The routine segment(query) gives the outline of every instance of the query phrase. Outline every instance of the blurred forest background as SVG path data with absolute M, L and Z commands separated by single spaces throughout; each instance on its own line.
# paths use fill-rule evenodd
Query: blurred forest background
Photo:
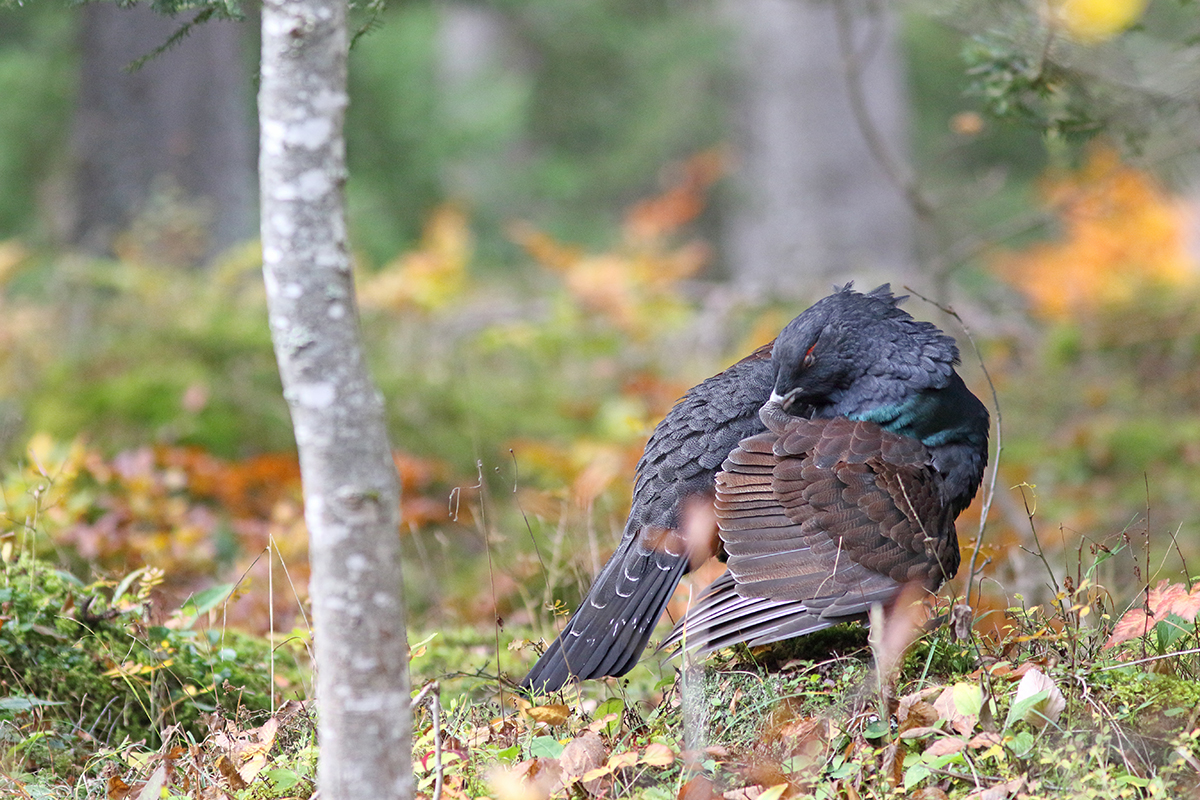
M 620 533 L 637 459 L 651 428 L 685 389 L 764 343 L 807 304 L 848 279 L 918 292 L 905 307 L 958 337 L 972 388 L 989 401 L 988 368 L 1002 415 L 996 494 L 982 547 L 991 604 L 1046 595 L 1046 575 L 1018 550 L 1038 532 L 1049 563 L 1061 577 L 1087 553 L 1123 547 L 1100 580 L 1128 599 L 1150 580 L 1200 562 L 1200 187 L 1196 173 L 1197 10 L 1187 1 L 1083 4 L 1049 24 L 1023 3 L 806 3 L 799 0 L 498 0 L 474 3 L 405 1 L 356 7 L 347 126 L 350 220 L 366 338 L 387 405 L 403 483 L 409 602 L 415 630 L 512 623 L 548 635 L 555 600 L 571 608 Z M 292 437 L 269 341 L 256 241 L 255 120 L 256 21 L 209 20 L 133 70 L 186 22 L 103 2 L 74 7 L 46 1 L 0 9 L 0 450 L 6 455 L 4 547 L 47 555 L 80 574 L 119 576 L 144 565 L 163 570 L 166 607 L 215 582 L 239 582 L 225 621 L 255 631 L 292 629 L 304 597 L 305 535 Z M 979 531 L 977 506 L 958 523 L 964 552 L 971 554 Z M 938 309 L 949 304 L 971 330 Z

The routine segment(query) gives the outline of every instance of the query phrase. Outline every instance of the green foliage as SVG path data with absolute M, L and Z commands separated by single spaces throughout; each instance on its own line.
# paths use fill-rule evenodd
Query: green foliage
M 946 20 L 971 38 L 962 52 L 973 92 L 995 117 L 1028 126 L 1046 135 L 1053 145 L 1072 157 L 1078 154 L 1078 145 L 1103 130 L 1110 139 L 1129 144 L 1133 150 L 1162 145 L 1166 131 L 1188 130 L 1197 120 L 1196 110 L 1173 88 L 1179 76 L 1163 66 L 1189 58 L 1199 44 L 1200 19 L 1187 1 L 1153 3 L 1143 15 L 1141 3 L 1065 3 L 1039 9 L 1021 4 L 955 3 L 952 11 L 942 12 Z
M 67 144 L 76 60 L 69 52 L 74 30 L 70 19 L 51 3 L 35 3 L 20 7 L 0 7 L 0 96 L 20 100 L 0 103 L 0 241 L 20 232 L 35 233 L 36 211 L 46 202 L 42 192 L 48 180 L 63 180 L 62 153 Z
M 168 725 L 178 725 L 192 736 L 203 736 L 202 715 L 222 710 L 228 713 L 263 711 L 272 706 L 268 671 L 271 649 L 264 641 L 237 632 L 198 628 L 178 616 L 170 626 L 148 623 L 141 615 L 149 590 L 142 576 L 142 589 L 126 584 L 127 593 L 115 594 L 110 583 L 83 584 L 71 576 L 26 557 L 4 562 L 0 593 L 4 622 L 0 635 L 0 654 L 5 672 L 3 687 L 10 700 L 0 711 L 0 733 L 10 749 L 35 730 L 45 732 L 36 742 L 13 753 L 27 770 L 50 768 L 62 775 L 77 774 L 89 752 L 131 741 L 154 745 Z
M 15 283 L 14 304 L 30 310 L 24 321 L 46 332 L 41 341 L 29 340 L 8 354 L 9 373 L 4 392 L 11 398 L 24 395 L 24 415 L 28 429 L 68 439 L 84 428 L 98 432 L 108 446 L 130 446 L 144 441 L 148 429 L 157 440 L 199 445 L 225 456 L 291 448 L 291 431 L 271 350 L 257 268 L 249 253 L 235 254 L 209 274 L 141 264 L 95 260 L 58 261 L 31 268 Z
M 515 218 L 533 218 L 557 233 L 595 245 L 610 240 L 617 207 L 652 189 L 660 166 L 721 141 L 725 114 L 718 88 L 724 77 L 720 32 L 703 10 L 665 2 L 630 3 L 625 0 L 592 0 L 566 4 L 552 0 L 505 0 L 457 12 L 489 16 L 491 42 L 471 57 L 479 60 L 478 71 L 450 61 L 440 28 L 454 11 L 434 4 L 406 2 L 388 10 L 352 50 L 350 77 L 352 102 L 347 115 L 348 188 L 354 242 L 373 263 L 381 262 L 417 239 L 420 222 L 434 206 L 450 199 L 470 206 L 489 265 L 510 262 L 514 253 L 501 232 Z
M 1083 141 L 1100 132 L 1104 126 L 1103 121 L 1093 117 L 1095 105 L 1077 90 L 1073 93 L 1063 90 L 1068 75 L 1054 63 L 1036 61 L 1032 54 L 1017 49 L 1013 40 L 996 32 L 976 35 L 965 48 L 963 57 L 967 65 L 967 74 L 973 78 L 968 91 L 983 100 L 986 109 L 997 118 L 1017 121 L 1030 125 L 1040 132 Z

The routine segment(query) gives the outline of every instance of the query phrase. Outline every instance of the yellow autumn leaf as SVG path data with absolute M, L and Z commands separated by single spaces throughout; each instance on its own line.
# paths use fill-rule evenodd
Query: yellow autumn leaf
M 783 783 L 770 787 L 757 796 L 757 800 L 779 800 L 789 788 L 789 784 Z
M 129 678 L 148 674 L 169 667 L 173 665 L 173 659 L 166 659 L 154 665 L 141 664 L 130 661 L 117 665 L 102 673 L 103 677 L 115 678 L 116 677 Z
M 675 761 L 675 756 L 672 750 L 666 745 L 659 743 L 652 743 L 647 745 L 640 759 L 641 763 L 651 766 L 665 767 L 670 765 Z
M 1070 35 L 1077 40 L 1089 43 L 1095 43 L 1111 38 L 1129 28 L 1140 18 L 1148 4 L 1148 0 L 1055 0 L 1053 7 L 1056 16 Z
M 1121 163 L 1115 151 L 1108 147 L 1095 147 L 1081 170 L 1046 181 L 1043 185 L 1044 200 L 1060 219 L 1063 234 L 1058 241 L 1038 243 L 1018 252 L 1005 253 L 993 261 L 998 273 L 1028 297 L 1034 310 L 1042 316 L 1055 319 L 1075 318 L 1096 310 L 1128 303 L 1151 288 L 1180 287 L 1194 280 L 1197 264 L 1188 247 L 1189 220 L 1183 203 L 1167 194 L 1149 175 Z
M 394 310 L 412 308 L 430 311 L 442 308 L 462 294 L 467 282 L 466 270 L 473 248 L 472 239 L 465 214 L 454 206 L 442 206 L 433 213 L 426 224 L 419 247 L 415 250 L 402 254 L 387 264 L 376 274 L 362 280 L 358 294 L 363 307 Z
M 537 722 L 553 726 L 559 726 L 565 724 L 570 715 L 570 710 L 568 706 L 559 704 L 551 704 L 553 705 L 535 706 L 525 709 L 522 713 Z

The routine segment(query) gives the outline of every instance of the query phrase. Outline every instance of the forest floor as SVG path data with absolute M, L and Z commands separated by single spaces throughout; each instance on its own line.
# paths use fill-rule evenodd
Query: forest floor
M 462 628 L 412 634 L 415 780 L 421 797 L 529 799 L 555 797 L 725 798 L 736 800 L 791 798 L 1109 798 L 1200 797 L 1200 644 L 1194 623 L 1200 592 L 1165 583 L 1152 591 L 1145 608 L 1092 626 L 1084 612 L 1087 587 L 1044 608 L 1009 609 L 1002 632 L 980 635 L 965 624 L 925 626 L 890 618 L 873 638 L 852 624 L 765 649 L 732 648 L 687 668 L 652 652 L 625 678 L 590 682 L 530 703 L 497 674 L 520 677 L 539 649 L 519 631 Z M 141 575 L 120 586 L 86 586 L 39 562 L 17 556 L 7 562 L 0 593 L 4 616 L 3 659 L 5 696 L 0 703 L 0 795 L 26 798 L 234 798 L 252 800 L 314 797 L 317 750 L 305 648 L 206 627 L 229 593 L 201 597 L 160 626 L 149 626 L 136 602 Z M 882 685 L 875 661 L 896 665 Z

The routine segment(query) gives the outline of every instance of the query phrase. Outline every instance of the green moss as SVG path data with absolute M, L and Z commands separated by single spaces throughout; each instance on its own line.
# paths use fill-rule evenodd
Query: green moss
M 143 623 L 139 608 L 122 613 L 104 612 L 109 600 L 102 584 L 85 586 L 76 579 L 41 562 L 23 559 L 7 565 L 0 580 L 0 614 L 5 618 L 0 633 L 0 692 L 10 701 L 0 711 L 4 731 L 45 733 L 22 752 L 27 767 L 74 771 L 86 760 L 83 756 L 98 746 L 115 746 L 124 741 L 142 741 L 154 746 L 165 727 L 177 724 L 188 734 L 203 739 L 202 714 L 222 709 L 225 713 L 266 712 L 270 707 L 269 659 L 272 655 L 267 641 L 236 632 L 181 630 Z M 286 664 L 276 664 L 277 672 L 288 674 Z
M 1169 738 L 1182 727 L 1200 705 L 1200 682 L 1172 675 L 1141 671 L 1131 667 L 1127 669 L 1111 670 L 1094 675 L 1092 688 L 1127 729 L 1143 736 Z

